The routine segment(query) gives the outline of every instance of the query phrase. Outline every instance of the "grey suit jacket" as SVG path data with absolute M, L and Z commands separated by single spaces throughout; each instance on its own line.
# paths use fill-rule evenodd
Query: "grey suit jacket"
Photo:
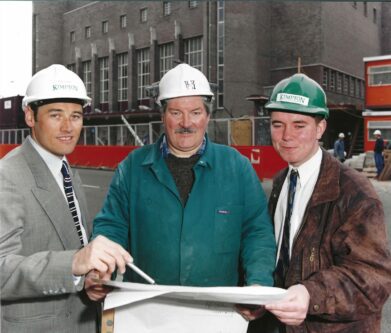
M 0 274 L 1 296 L 1 333 L 13 332 L 17 333 L 30 332 L 96 332 L 96 306 L 88 301 L 82 289 L 84 280 L 75 287 L 71 271 L 73 254 L 81 246 L 68 205 L 57 183 L 44 162 L 28 140 L 24 144 L 12 151 L 0 161 Z M 79 202 L 84 226 L 89 236 L 91 229 L 86 211 L 86 202 L 84 194 L 81 190 L 81 181 L 76 173 L 72 177 L 75 192 Z

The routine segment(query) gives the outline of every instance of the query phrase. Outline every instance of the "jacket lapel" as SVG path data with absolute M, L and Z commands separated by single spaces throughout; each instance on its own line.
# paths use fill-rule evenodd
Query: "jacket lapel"
M 65 199 L 58 185 L 47 166 L 40 156 L 27 140 L 23 145 L 23 153 L 28 164 L 35 179 L 36 187 L 32 189 L 34 195 L 51 222 L 54 226 L 61 241 L 65 249 L 76 249 L 80 247 L 80 241 L 74 226 L 72 217 Z
M 166 187 L 180 200 L 179 192 L 172 176 L 165 162 L 163 157 L 161 156 L 160 147 L 160 140 L 153 145 L 153 149 L 150 150 L 146 156 L 142 164 L 145 166 L 149 166 L 151 170 L 159 182 Z

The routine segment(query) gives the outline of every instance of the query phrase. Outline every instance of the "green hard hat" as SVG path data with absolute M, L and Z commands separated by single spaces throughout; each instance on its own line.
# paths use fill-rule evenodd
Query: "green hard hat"
M 298 113 L 315 116 L 316 115 L 321 116 L 327 119 L 329 115 L 329 111 L 327 107 L 327 101 L 325 92 L 318 83 L 307 76 L 303 74 L 294 74 L 294 75 L 279 82 L 274 88 L 269 101 L 265 106 L 266 109 L 270 111 L 275 111 L 279 110 L 285 112 L 289 112 Z

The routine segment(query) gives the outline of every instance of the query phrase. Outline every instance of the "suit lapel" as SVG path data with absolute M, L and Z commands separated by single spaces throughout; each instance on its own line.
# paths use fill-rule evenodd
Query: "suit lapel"
M 49 219 L 55 228 L 60 239 L 65 249 L 76 249 L 80 247 L 80 242 L 73 221 L 72 217 L 65 199 L 56 181 L 45 163 L 40 156 L 32 146 L 27 139 L 23 146 L 23 153 L 28 164 L 35 179 L 36 187 L 31 190 L 44 211 L 48 215 Z

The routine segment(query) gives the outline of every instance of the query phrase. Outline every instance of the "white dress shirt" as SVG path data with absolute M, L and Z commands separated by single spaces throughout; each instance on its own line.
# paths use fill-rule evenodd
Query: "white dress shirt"
M 277 258 L 278 258 L 282 240 L 285 218 L 287 207 L 287 199 L 289 184 L 289 176 L 292 169 L 298 170 L 298 175 L 292 213 L 290 221 L 291 226 L 290 229 L 290 238 L 289 242 L 290 256 L 292 251 L 292 245 L 296 235 L 301 226 L 304 214 L 308 203 L 312 195 L 319 174 L 322 157 L 322 150 L 318 147 L 318 151 L 307 161 L 298 167 L 295 168 L 289 164 L 289 170 L 285 180 L 278 200 L 274 218 L 275 230 L 276 230 L 275 235 L 278 248 Z

